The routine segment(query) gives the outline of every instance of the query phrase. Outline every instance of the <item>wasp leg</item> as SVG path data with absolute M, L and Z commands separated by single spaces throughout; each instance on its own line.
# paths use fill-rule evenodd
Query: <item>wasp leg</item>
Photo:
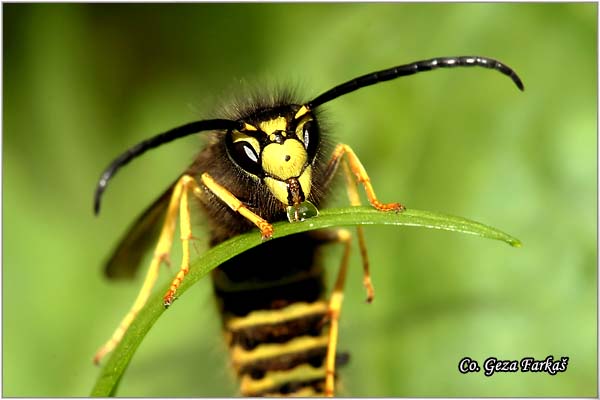
M 334 287 L 329 302 L 328 310 L 329 328 L 329 335 L 327 351 L 325 362 L 325 371 L 326 375 L 325 386 L 325 396 L 329 397 L 333 397 L 335 388 L 335 373 L 336 355 L 339 327 L 339 321 L 343 300 L 343 295 L 351 246 L 351 233 L 347 230 L 342 229 L 335 231 L 327 231 L 322 234 L 331 234 L 330 241 L 334 241 L 345 245 L 342 259 Z
M 163 303 L 166 309 L 170 306 L 175 299 L 176 292 L 184 278 L 189 273 L 190 261 L 190 247 L 189 243 L 192 238 L 190 211 L 188 197 L 189 190 L 196 192 L 200 190 L 198 185 L 194 178 L 188 175 L 183 175 L 178 182 L 182 185 L 182 190 L 180 196 L 179 212 L 180 220 L 180 235 L 182 243 L 182 258 L 180 268 L 163 299 Z
M 176 292 L 187 273 L 189 272 L 190 260 L 189 242 L 192 237 L 190 212 L 188 198 L 188 191 L 192 191 L 197 197 L 202 197 L 202 190 L 196 181 L 190 176 L 184 175 L 180 180 L 184 188 L 181 194 L 180 201 L 180 225 L 183 255 L 180 270 L 173 280 L 169 289 L 164 297 L 164 306 L 169 307 L 175 299 Z M 245 207 L 241 201 L 225 188 L 217 183 L 208 173 L 201 174 L 201 182 L 214 194 L 234 210 L 258 226 L 264 239 L 271 238 L 273 230 L 272 225 Z
M 342 144 L 338 144 L 334 150 L 333 154 L 326 171 L 326 177 L 325 181 L 328 183 L 332 180 L 338 169 L 340 162 L 342 164 L 346 181 L 347 192 L 351 205 L 356 206 L 361 205 L 356 181 L 360 182 L 363 186 L 366 192 L 370 204 L 377 209 L 383 211 L 402 211 L 406 208 L 399 203 L 381 203 L 377 198 L 373 189 L 369 178 L 362 164 L 354 152 L 348 145 Z M 363 264 L 363 283 L 367 292 L 367 302 L 372 302 L 374 295 L 374 290 L 371 279 L 369 263 L 363 229 L 360 225 L 356 227 L 360 251 Z
M 158 276 L 160 264 L 167 260 L 172 246 L 174 233 L 176 226 L 177 216 L 179 212 L 183 256 L 180 268 L 163 300 L 165 307 L 170 306 L 175 298 L 176 291 L 189 271 L 190 259 L 189 243 L 192 236 L 188 194 L 190 190 L 197 196 L 202 197 L 202 190 L 194 178 L 188 175 L 183 175 L 178 181 L 174 187 L 161 233 L 148 271 L 141 289 L 133 305 L 111 337 L 99 350 L 94 357 L 94 361 L 97 365 L 102 358 L 116 347 L 135 318 L 147 301 Z M 202 182 L 208 189 L 233 209 L 258 226 L 264 239 L 271 237 L 273 230 L 271 224 L 249 210 L 232 194 L 226 189 L 215 182 L 207 173 L 201 176 Z
M 371 303 L 374 298 L 374 289 L 370 273 L 370 267 L 363 227 L 359 225 L 356 228 L 359 246 L 363 267 L 363 285 L 367 292 L 366 302 Z M 347 193 L 352 206 L 360 206 L 361 203 L 356 182 L 353 178 L 351 170 L 346 161 L 344 161 L 342 166 L 343 166 L 344 173 L 346 180 Z
M 113 350 L 121 340 L 138 313 L 146 303 L 158 276 L 159 269 L 160 265 L 163 261 L 167 261 L 171 248 L 175 229 L 181 194 L 184 189 L 184 176 L 176 183 L 170 200 L 165 219 L 156 248 L 155 249 L 151 263 L 139 293 L 130 310 L 125 316 L 111 337 L 98 351 L 94 357 L 94 363 L 98 364 L 105 355 Z
M 201 177 L 202 183 L 215 195 L 232 209 L 243 216 L 259 228 L 263 239 L 267 239 L 271 237 L 273 232 L 273 228 L 271 224 L 250 210 L 228 190 L 219 184 L 207 173 L 203 173 Z
M 335 174 L 342 156 L 345 155 L 349 163 L 350 169 L 355 176 L 357 181 L 362 184 L 366 192 L 370 204 L 377 209 L 383 211 L 403 211 L 405 208 L 401 203 L 381 203 L 376 196 L 368 175 L 362 164 L 352 149 L 347 144 L 338 144 L 334 150 L 326 172 L 329 179 Z

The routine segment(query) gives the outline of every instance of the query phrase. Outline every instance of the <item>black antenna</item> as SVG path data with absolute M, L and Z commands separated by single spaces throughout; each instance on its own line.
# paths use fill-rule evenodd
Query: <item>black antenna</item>
M 145 140 L 130 148 L 114 160 L 105 170 L 102 174 L 96 187 L 94 198 L 94 211 L 96 215 L 99 213 L 102 194 L 106 188 L 110 179 L 114 176 L 119 169 L 148 150 L 155 148 L 161 145 L 189 135 L 203 131 L 218 130 L 243 129 L 243 123 L 225 119 L 214 119 L 212 120 L 205 120 L 192 122 L 157 135 L 151 138 Z
M 421 72 L 434 70 L 440 68 L 446 68 L 478 66 L 496 70 L 510 77 L 517 87 L 523 92 L 524 86 L 521 80 L 514 70 L 501 62 L 494 59 L 475 56 L 459 56 L 457 57 L 449 57 L 435 58 L 398 66 L 391 68 L 371 73 L 361 76 L 339 85 L 325 92 L 306 104 L 309 109 L 313 109 L 336 98 L 364 87 L 372 85 L 381 82 L 395 79 L 402 76 L 407 76 Z

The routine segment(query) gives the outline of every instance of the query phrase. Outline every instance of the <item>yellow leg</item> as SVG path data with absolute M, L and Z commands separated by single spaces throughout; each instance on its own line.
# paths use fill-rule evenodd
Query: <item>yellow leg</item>
M 188 198 L 188 191 L 192 191 L 198 197 L 202 197 L 202 190 L 196 181 L 191 176 L 184 176 L 180 179 L 184 188 L 181 195 L 180 206 L 180 225 L 183 255 L 179 272 L 173 280 L 169 289 L 162 300 L 165 307 L 169 307 L 175 299 L 176 292 L 184 278 L 189 271 L 190 261 L 190 257 L 189 242 L 192 237 L 190 212 Z M 259 227 L 263 239 L 271 238 L 273 230 L 272 225 L 262 218 L 252 212 L 238 199 L 224 187 L 220 185 L 207 173 L 203 173 L 201 176 L 202 183 L 215 195 L 235 211 L 239 213 Z
M 399 203 L 381 203 L 376 196 L 368 175 L 362 164 L 352 149 L 347 144 L 338 144 L 334 150 L 332 157 L 329 163 L 330 169 L 331 171 L 335 171 L 335 165 L 338 164 L 342 156 L 346 154 L 346 159 L 348 160 L 350 169 L 355 176 L 357 181 L 362 184 L 366 192 L 370 204 L 377 209 L 383 211 L 402 211 L 406 208 Z
M 346 181 L 347 191 L 350 201 L 353 206 L 357 206 L 361 204 L 360 198 L 358 194 L 357 181 L 361 183 L 366 191 L 367 197 L 371 205 L 377 209 L 383 211 L 402 211 L 406 208 L 399 203 L 381 203 L 376 196 L 368 175 L 362 164 L 354 152 L 348 145 L 342 144 L 338 144 L 334 150 L 326 172 L 327 180 L 330 180 L 336 172 L 341 161 L 344 170 Z M 374 297 L 374 290 L 369 270 L 369 264 L 363 229 L 361 226 L 357 226 L 357 232 L 360 250 L 363 263 L 363 283 L 367 292 L 367 302 L 371 302 Z M 345 154 L 346 158 L 342 158 Z
M 364 231 L 362 226 L 358 225 L 356 228 L 363 267 L 363 284 L 367 292 L 367 297 L 366 301 L 369 303 L 373 301 L 374 297 L 374 289 L 370 274 L 370 268 L 366 244 L 364 236 Z M 350 168 L 345 160 L 342 164 L 344 171 L 348 196 L 352 206 L 359 206 L 361 203 L 356 182 L 353 178 Z
M 118 344 L 138 313 L 146 303 L 158 276 L 159 268 L 161 263 L 168 260 L 168 256 L 171 249 L 176 223 L 177 214 L 179 207 L 180 197 L 183 189 L 182 178 L 174 187 L 162 230 L 149 268 L 139 293 L 130 310 L 125 316 L 111 337 L 98 351 L 94 357 L 94 363 L 98 364 L 105 355 L 113 350 Z
M 243 203 L 224 187 L 219 184 L 207 173 L 203 173 L 201 177 L 202 182 L 208 189 L 233 210 L 237 212 L 256 225 L 260 229 L 263 240 L 272 237 L 273 229 L 272 225 L 262 218 L 248 209 Z
M 190 211 L 188 197 L 188 191 L 199 189 L 198 185 L 194 179 L 188 175 L 184 175 L 180 180 L 181 184 L 183 187 L 180 198 L 179 212 L 180 218 L 180 229 L 182 245 L 182 258 L 180 268 L 176 276 L 173 280 L 169 289 L 163 299 L 163 303 L 166 309 L 171 305 L 175 298 L 175 294 L 183 279 L 189 271 L 190 261 L 190 249 L 189 242 L 192 237 Z
M 326 380 L 325 383 L 325 396 L 329 397 L 333 397 L 335 388 L 335 365 L 339 326 L 339 319 L 343 302 L 344 288 L 346 278 L 350 252 L 351 248 L 351 235 L 349 231 L 345 230 L 339 230 L 334 232 L 338 236 L 334 239 L 338 242 L 344 243 L 345 247 L 337 278 L 329 301 L 328 313 L 329 325 L 330 323 L 328 345 L 325 363 Z
M 160 265 L 163 261 L 167 261 L 172 246 L 178 212 L 180 219 L 180 228 L 183 254 L 180 268 L 163 299 L 164 306 L 169 307 L 175 299 L 176 292 L 185 276 L 189 272 L 190 260 L 190 248 L 189 243 L 192 238 L 190 210 L 189 205 L 189 191 L 200 198 L 203 194 L 202 190 L 194 178 L 188 175 L 183 175 L 174 187 L 164 224 L 149 268 L 141 289 L 133 305 L 121 322 L 111 337 L 98 351 L 94 357 L 94 361 L 97 365 L 104 356 L 116 347 L 139 312 L 146 303 L 157 279 Z M 237 212 L 258 226 L 264 239 L 271 238 L 273 230 L 272 225 L 262 218 L 252 212 L 238 199 L 225 188 L 217 183 L 205 172 L 201 177 L 203 184 L 220 199 Z

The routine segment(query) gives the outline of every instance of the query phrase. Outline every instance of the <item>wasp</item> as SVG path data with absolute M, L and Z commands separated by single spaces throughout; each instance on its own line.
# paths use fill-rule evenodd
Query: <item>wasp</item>
M 461 56 L 428 59 L 366 74 L 340 84 L 303 103 L 284 90 L 264 97 L 251 96 L 246 103 L 237 104 L 218 118 L 191 122 L 147 139 L 128 149 L 111 163 L 101 175 L 94 195 L 94 211 L 99 214 L 102 196 L 110 181 L 121 168 L 147 151 L 180 138 L 200 132 L 208 134 L 207 144 L 190 166 L 132 225 L 107 262 L 105 272 L 109 278 L 133 276 L 146 248 L 155 241 L 154 253 L 142 287 L 134 303 L 112 336 L 94 356 L 96 364 L 118 344 L 131 323 L 147 301 L 159 273 L 159 267 L 168 260 L 178 222 L 182 248 L 180 268 L 164 296 L 164 306 L 169 307 L 176 298 L 177 290 L 189 270 L 192 233 L 192 213 L 202 212 L 209 228 L 209 245 L 214 246 L 228 239 L 257 228 L 264 240 L 262 244 L 230 259 L 212 271 L 211 278 L 233 367 L 240 381 L 242 396 L 280 395 L 311 396 L 334 396 L 337 364 L 342 364 L 348 358 L 337 352 L 338 328 L 352 235 L 348 230 L 323 230 L 297 234 L 271 241 L 274 221 L 299 222 L 316 217 L 328 198 L 334 177 L 341 171 L 345 178 L 350 204 L 360 205 L 358 186 L 362 185 L 371 206 L 382 212 L 402 212 L 405 207 L 398 202 L 384 203 L 378 199 L 365 168 L 350 145 L 330 143 L 319 112 L 322 105 L 362 88 L 416 73 L 444 68 L 479 66 L 498 71 L 509 77 L 520 90 L 524 90 L 523 83 L 515 71 L 500 61 L 479 56 Z M 324 280 L 324 271 L 319 255 L 326 243 L 340 243 L 344 249 L 337 276 L 329 295 Z M 363 261 L 363 280 L 369 302 L 374 297 L 363 231 L 359 225 L 356 232 Z

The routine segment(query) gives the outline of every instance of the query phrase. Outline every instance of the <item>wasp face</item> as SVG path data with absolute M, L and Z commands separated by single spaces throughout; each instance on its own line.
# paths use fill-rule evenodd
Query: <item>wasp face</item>
M 226 141 L 227 151 L 231 159 L 248 174 L 261 181 L 278 200 L 285 206 L 298 208 L 300 204 L 306 201 L 310 194 L 312 182 L 312 167 L 320 140 L 318 124 L 314 116 L 306 107 L 295 105 L 272 110 L 258 115 L 246 122 L 244 129 L 228 131 Z

